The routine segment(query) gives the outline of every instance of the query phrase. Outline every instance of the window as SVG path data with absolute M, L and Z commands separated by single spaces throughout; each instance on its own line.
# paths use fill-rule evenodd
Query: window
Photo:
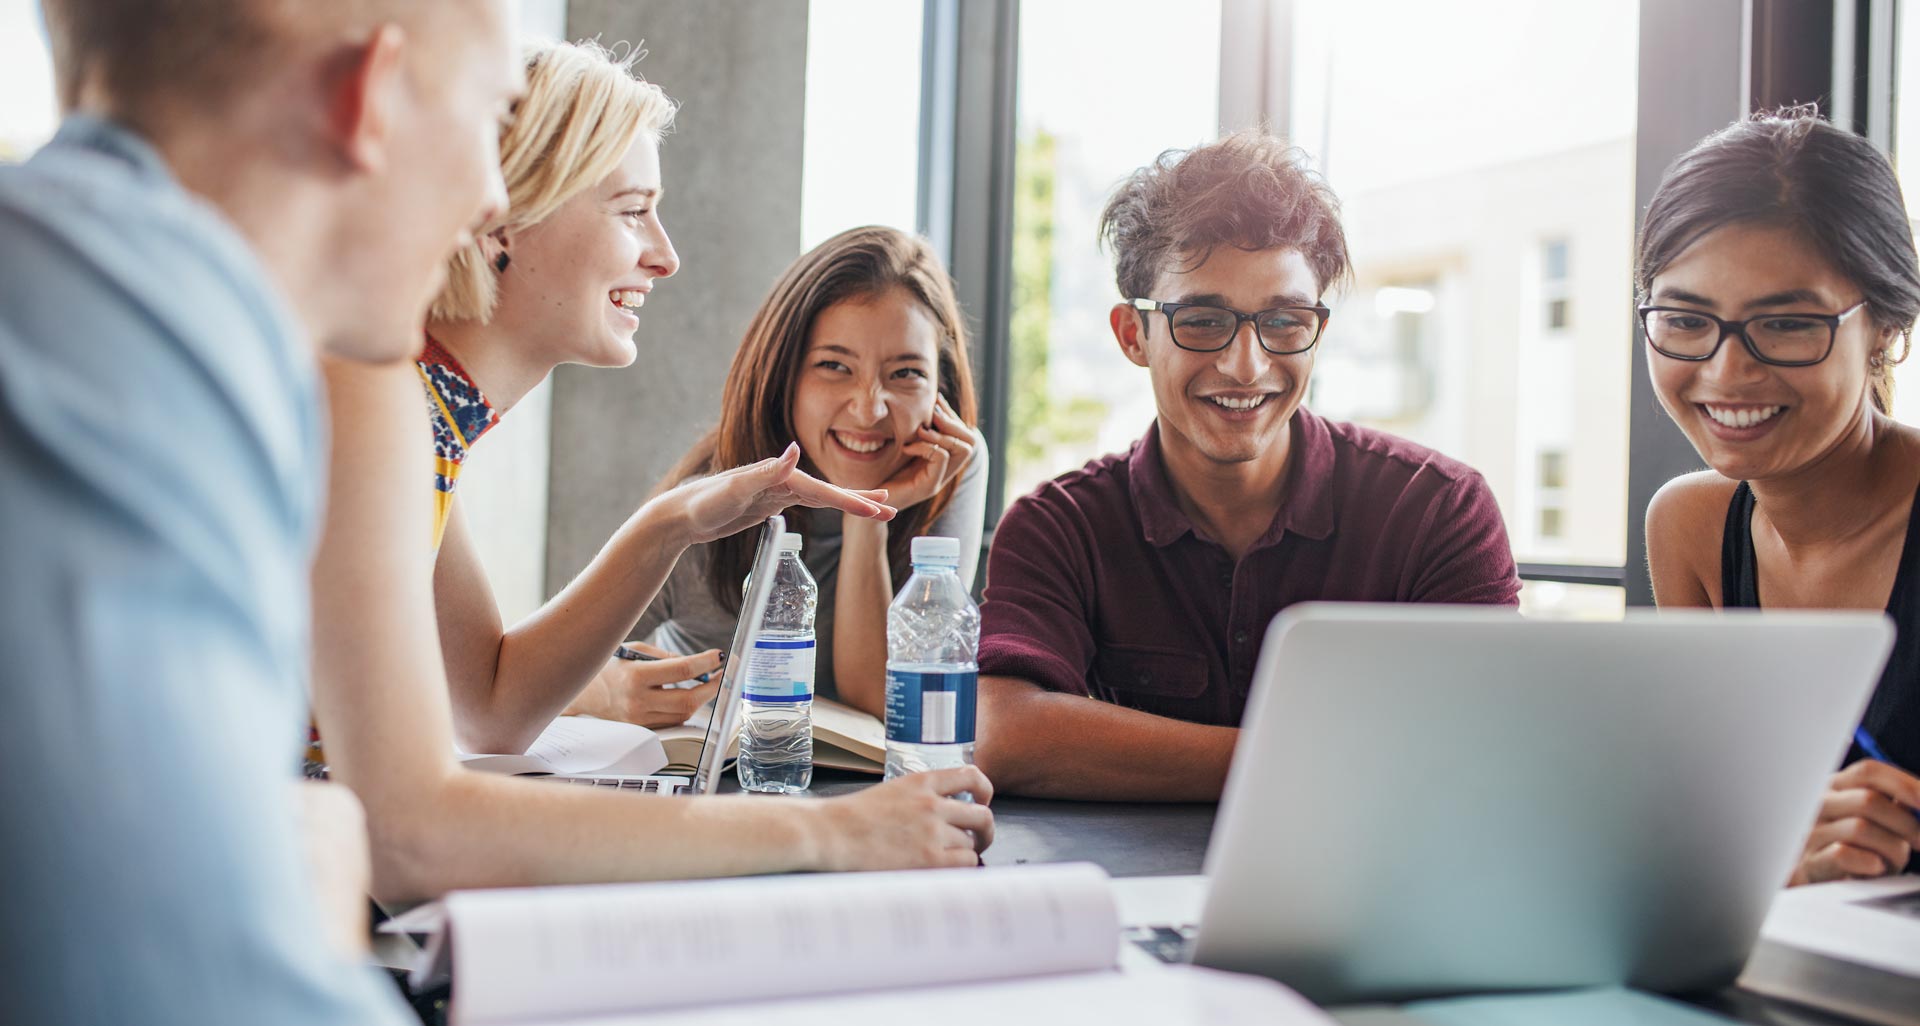
M 1570 280 L 1568 269 L 1568 243 L 1564 240 L 1552 240 L 1543 246 L 1541 289 L 1545 310 L 1544 322 L 1547 330 L 1556 334 L 1565 332 L 1569 328 Z
M 1309 152 L 1341 199 L 1356 287 L 1329 300 L 1337 311 L 1322 343 L 1311 402 L 1317 412 L 1394 432 L 1468 463 L 1484 474 L 1505 512 L 1517 558 L 1524 563 L 1623 565 L 1626 554 L 1628 394 L 1634 351 L 1629 297 L 1634 226 L 1639 4 L 1634 0 L 1565 5 L 1498 0 L 1455 6 L 1415 0 L 1295 0 L 1288 115 L 1293 141 Z M 1539 39 L 1582 39 L 1576 50 L 1537 46 Z M 1420 102 L 1408 102 L 1410 82 L 1419 82 Z
M 57 120 L 52 68 L 36 0 L 0 0 L 0 162 L 22 161 L 53 135 Z
M 917 217 L 923 5 L 895 0 L 811 0 L 808 18 L 802 182 L 802 251 L 846 229 L 874 223 L 914 231 Z
M 1123 449 L 1144 433 L 1155 413 L 1146 375 L 1125 362 L 1111 336 L 1107 313 L 1118 298 L 1110 258 L 1097 243 L 1097 220 L 1111 190 L 1121 177 L 1153 159 L 1162 149 L 1200 144 L 1218 136 L 1220 0 L 1182 4 L 1171 18 L 1169 5 L 1151 0 L 1107 0 L 1093 16 L 1083 0 L 1024 0 L 1019 7 L 1015 135 L 1007 477 L 1004 494 L 1009 501 L 1098 455 Z
M 1897 22 L 1894 116 L 1894 160 L 1910 220 L 1920 211 L 1920 77 L 1920 24 L 1920 12 L 1902 10 Z M 1897 419 L 1910 424 L 1920 423 L 1920 357 L 1911 357 L 1894 369 L 1895 393 L 1892 413 Z

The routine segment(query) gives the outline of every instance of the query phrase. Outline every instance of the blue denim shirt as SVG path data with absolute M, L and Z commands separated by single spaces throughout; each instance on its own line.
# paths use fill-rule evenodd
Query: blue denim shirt
M 376 971 L 347 963 L 325 946 L 290 793 L 307 722 L 310 606 L 308 569 L 322 503 L 324 436 L 314 358 L 245 242 L 210 206 L 185 192 L 153 149 L 123 127 L 77 115 L 26 165 L 0 168 L 0 818 L 0 989 L 10 1021 L 187 1024 L 400 1023 L 407 1013 Z

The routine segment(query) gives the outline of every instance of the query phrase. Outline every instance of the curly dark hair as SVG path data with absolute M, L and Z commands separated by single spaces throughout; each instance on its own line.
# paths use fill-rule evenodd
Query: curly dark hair
M 1127 177 L 1110 197 L 1100 220 L 1100 237 L 1114 256 L 1118 289 L 1125 298 L 1146 298 L 1161 273 L 1176 259 L 1187 270 L 1203 265 L 1217 246 L 1228 245 L 1251 251 L 1279 248 L 1299 249 L 1316 276 L 1322 292 L 1349 277 L 1349 258 L 1335 195 L 1308 163 L 1305 153 L 1264 130 L 1250 129 L 1189 150 L 1168 150 Z

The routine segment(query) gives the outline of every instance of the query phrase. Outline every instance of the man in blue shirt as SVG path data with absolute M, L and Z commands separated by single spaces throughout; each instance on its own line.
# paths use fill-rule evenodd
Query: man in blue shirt
M 46 0 L 67 119 L 56 139 L 24 166 L 0 169 L 0 811 L 0 989 L 10 1021 L 96 1023 L 399 1023 L 405 1015 L 383 980 L 327 937 L 352 893 L 319 902 L 292 783 L 307 721 L 309 565 L 320 515 L 324 450 L 316 351 L 373 362 L 409 356 L 443 261 L 465 230 L 502 202 L 494 140 L 519 81 L 505 0 L 358 0 L 305 4 L 252 0 Z

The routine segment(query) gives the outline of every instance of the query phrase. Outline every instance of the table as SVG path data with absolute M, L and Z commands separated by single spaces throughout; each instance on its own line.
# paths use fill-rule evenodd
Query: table
M 1087 860 L 1100 865 L 1115 877 L 1200 874 L 1216 809 L 1210 804 L 1079 802 L 1000 796 L 993 801 L 997 838 L 983 858 L 991 866 Z M 1683 996 L 1683 1000 L 1740 1022 L 1766 1026 L 1863 1026 L 1855 1020 L 1829 1015 L 1729 987 L 1713 993 Z M 1335 1009 L 1335 1016 L 1346 1026 L 1428 1026 L 1423 1020 L 1384 1006 L 1358 1009 Z M 817 768 L 811 793 L 823 797 L 851 793 L 875 782 L 872 776 Z M 731 777 L 722 784 L 722 790 L 738 790 Z

